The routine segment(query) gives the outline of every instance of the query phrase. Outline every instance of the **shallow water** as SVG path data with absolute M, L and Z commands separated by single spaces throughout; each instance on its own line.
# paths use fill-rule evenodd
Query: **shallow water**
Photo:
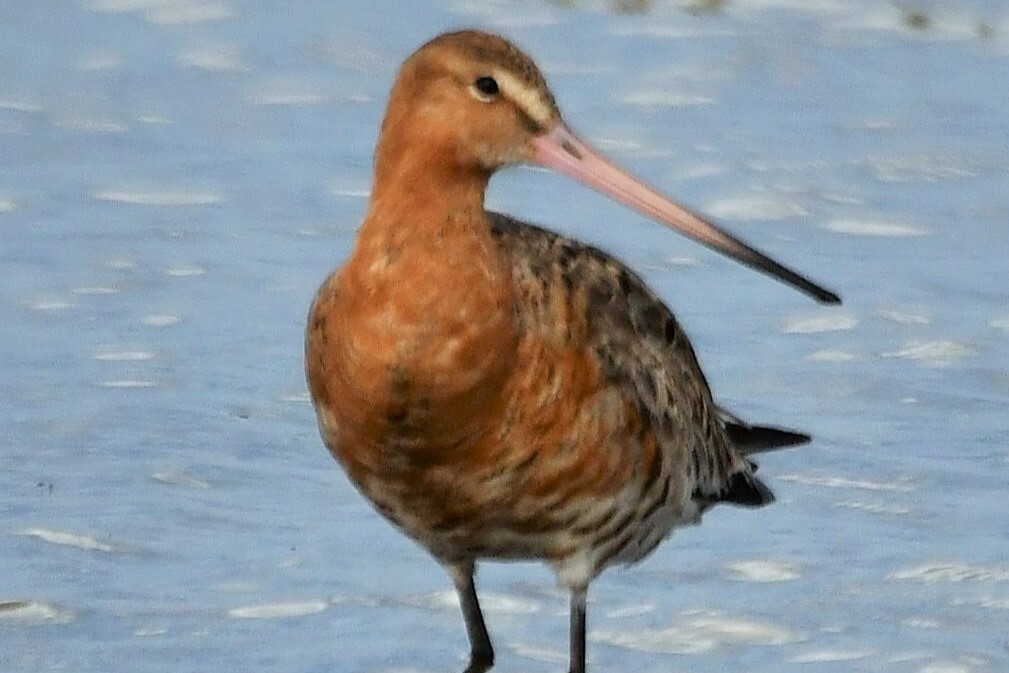
M 570 123 L 642 175 L 845 296 L 843 308 L 825 308 L 640 219 L 560 178 L 525 169 L 495 179 L 490 205 L 593 241 L 637 267 L 678 311 L 721 401 L 748 418 L 800 427 L 816 435 L 814 445 L 761 460 L 780 503 L 757 513 L 723 508 L 675 536 L 639 567 L 604 574 L 590 594 L 590 659 L 593 670 L 974 673 L 1009 669 L 1009 263 L 1009 13 L 1000 2 L 733 0 L 717 3 L 307 1 L 283 6 L 242 0 L 84 0 L 0 5 L 0 491 L 0 671 L 460 671 L 466 656 L 464 632 L 447 579 L 422 551 L 393 531 L 358 497 L 319 442 L 301 373 L 302 320 L 317 283 L 347 254 L 367 199 L 371 151 L 394 68 L 416 45 L 443 29 L 470 24 L 503 32 L 523 44 L 544 67 Z M 480 583 L 501 671 L 554 671 L 566 666 L 566 599 L 542 566 L 486 565 Z M 642 15 L 613 12 L 615 6 L 645 5 Z

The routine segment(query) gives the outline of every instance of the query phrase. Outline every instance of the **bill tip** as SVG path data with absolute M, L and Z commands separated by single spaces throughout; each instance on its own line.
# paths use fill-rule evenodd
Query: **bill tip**
M 842 300 L 840 296 L 835 293 L 828 290 L 822 290 L 817 294 L 816 298 L 819 302 L 830 305 L 838 305 L 842 304 Z

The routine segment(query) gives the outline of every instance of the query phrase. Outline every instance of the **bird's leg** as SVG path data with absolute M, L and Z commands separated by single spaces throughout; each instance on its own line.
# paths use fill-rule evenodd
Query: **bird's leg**
M 475 567 L 472 561 L 451 565 L 450 571 L 458 594 L 471 648 L 470 663 L 463 673 L 483 673 L 491 668 L 494 662 L 494 653 L 480 607 L 475 588 L 474 579 Z
M 570 662 L 569 667 L 570 673 L 585 673 L 586 651 L 586 601 L 587 587 L 574 587 L 571 592 L 570 615 Z

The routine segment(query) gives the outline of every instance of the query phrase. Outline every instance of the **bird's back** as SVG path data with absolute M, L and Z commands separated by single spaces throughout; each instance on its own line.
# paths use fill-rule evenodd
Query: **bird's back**
M 521 319 L 527 331 L 551 331 L 555 325 L 585 322 L 578 346 L 593 354 L 602 366 L 604 384 L 635 405 L 647 429 L 655 436 L 663 452 L 685 455 L 687 462 L 683 467 L 689 475 L 691 499 L 702 509 L 721 501 L 745 505 L 766 505 L 774 496 L 752 474 L 749 463 L 733 445 L 726 427 L 739 428 L 742 422 L 716 406 L 692 346 L 672 312 L 636 273 L 602 250 L 548 230 L 492 212 L 492 232 L 511 260 Z M 795 443 L 803 435 L 775 434 L 782 444 Z M 570 314 L 581 314 L 572 322 Z

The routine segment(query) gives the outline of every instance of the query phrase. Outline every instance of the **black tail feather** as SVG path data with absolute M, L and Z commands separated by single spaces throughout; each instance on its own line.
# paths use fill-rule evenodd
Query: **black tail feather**
M 727 488 L 719 497 L 718 501 L 748 507 L 761 507 L 772 503 L 776 500 L 772 491 L 756 476 L 743 472 L 738 472 L 731 477 Z
M 736 450 L 743 454 L 758 453 L 807 443 L 812 439 L 809 435 L 791 430 L 770 426 L 750 425 L 725 409 L 719 408 L 719 416 L 728 437 Z

